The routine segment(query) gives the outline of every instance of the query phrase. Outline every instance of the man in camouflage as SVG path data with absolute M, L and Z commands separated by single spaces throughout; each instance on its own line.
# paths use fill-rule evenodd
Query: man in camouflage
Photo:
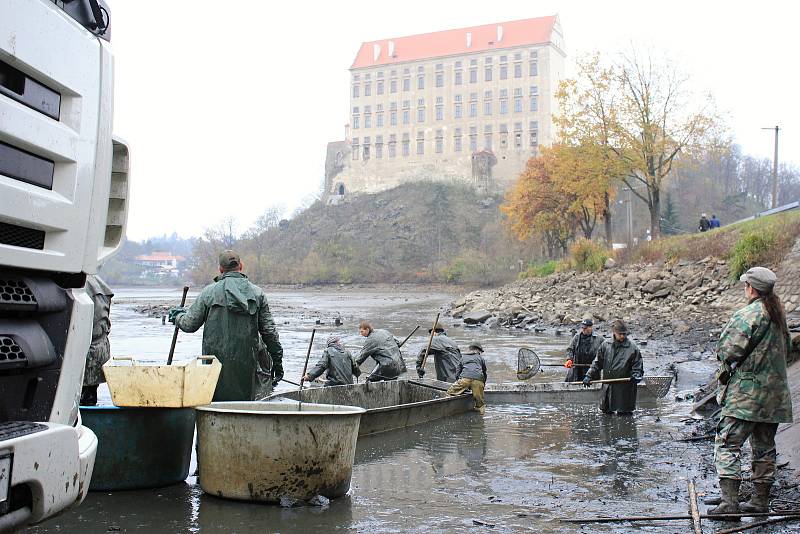
M 589 370 L 583 379 L 584 386 L 588 387 L 592 380 L 598 379 L 602 370 L 602 379 L 629 378 L 627 382 L 603 384 L 601 396 L 600 409 L 603 413 L 609 413 L 616 412 L 621 415 L 629 415 L 635 410 L 637 394 L 637 384 L 643 379 L 643 362 L 641 354 L 636 344 L 628 339 L 628 329 L 622 320 L 612 322 L 613 341 L 604 341 L 598 350 Z
M 750 268 L 740 279 L 745 283 L 745 293 L 749 303 L 734 314 L 723 330 L 717 345 L 717 356 L 721 363 L 721 374 L 728 373 L 727 384 L 720 384 L 717 399 L 722 409 L 715 440 L 715 465 L 721 487 L 722 501 L 718 507 L 709 510 L 709 514 L 767 512 L 769 507 L 769 493 L 775 477 L 776 461 L 775 436 L 779 423 L 792 422 L 792 406 L 786 371 L 789 337 L 782 305 L 773 290 L 777 278 L 771 270 L 761 267 Z M 741 478 L 741 447 L 749 437 L 752 450 L 752 470 L 751 477 L 755 490 L 749 502 L 739 506 L 738 494 Z M 723 375 L 719 382 L 727 381 Z
M 433 357 L 436 373 L 437 380 L 452 383 L 457 380 L 458 369 L 462 356 L 457 344 L 447 336 L 443 327 L 437 323 L 433 329 L 429 329 L 429 335 L 433 330 L 434 334 L 431 340 L 430 347 L 428 351 L 428 355 Z M 416 361 L 416 370 L 419 378 L 423 378 L 425 374 L 423 366 L 423 361 L 427 347 L 421 348 Z
M 85 289 L 93 301 L 94 307 L 94 314 L 91 344 L 86 357 L 84 376 L 80 402 L 81 406 L 95 406 L 97 402 L 97 392 L 99 384 L 105 382 L 102 366 L 110 359 L 110 344 L 108 338 L 111 326 L 110 317 L 110 310 L 111 300 L 114 294 L 107 284 L 97 275 L 87 275 Z
M 237 401 L 254 400 L 261 373 L 267 374 L 268 390 L 283 378 L 282 356 L 283 351 L 265 294 L 259 287 L 251 283 L 243 272 L 243 265 L 238 253 L 227 249 L 219 255 L 219 276 L 201 291 L 194 303 L 188 309 L 181 307 L 170 309 L 169 320 L 185 332 L 194 332 L 204 325 L 202 347 L 203 355 L 215 355 L 223 365 L 213 397 L 213 401 Z
M 603 338 L 593 333 L 593 323 L 592 319 L 586 318 L 580 323 L 581 329 L 572 339 L 566 350 L 567 359 L 564 366 L 569 370 L 565 378 L 565 382 L 577 382 L 582 381 L 599 348 L 603 342 Z

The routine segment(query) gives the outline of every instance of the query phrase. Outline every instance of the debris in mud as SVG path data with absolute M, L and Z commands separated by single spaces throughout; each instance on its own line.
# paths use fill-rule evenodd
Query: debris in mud
M 330 501 L 327 497 L 321 495 L 317 495 L 313 497 L 308 501 L 308 505 L 317 506 L 323 508 L 329 507 Z
M 489 523 L 475 519 L 472 520 L 473 525 L 480 526 L 484 526 L 490 528 L 494 528 L 496 525 L 492 523 Z
M 297 499 L 291 498 L 287 496 L 282 496 L 280 499 L 280 506 L 286 508 L 290 508 L 301 505 L 300 504 L 300 503 Z

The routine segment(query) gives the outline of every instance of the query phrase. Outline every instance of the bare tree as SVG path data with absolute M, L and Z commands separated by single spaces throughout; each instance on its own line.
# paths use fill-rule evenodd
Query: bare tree
M 669 61 L 654 62 L 651 56 L 642 57 L 634 50 L 614 65 L 614 79 L 619 98 L 612 129 L 614 142 L 610 145 L 629 169 L 622 181 L 649 207 L 651 234 L 656 239 L 660 234 L 661 195 L 665 180 L 670 174 L 679 154 L 699 149 L 715 134 L 720 122 L 710 95 L 698 99 L 688 88 L 687 78 Z

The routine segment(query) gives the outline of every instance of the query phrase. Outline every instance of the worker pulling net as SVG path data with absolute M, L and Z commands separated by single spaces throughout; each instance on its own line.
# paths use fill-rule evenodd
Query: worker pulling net
M 517 373 L 517 378 L 520 380 L 525 380 L 529 379 L 535 375 L 540 371 L 541 365 L 540 359 L 536 352 L 528 348 L 522 348 L 518 350 Z

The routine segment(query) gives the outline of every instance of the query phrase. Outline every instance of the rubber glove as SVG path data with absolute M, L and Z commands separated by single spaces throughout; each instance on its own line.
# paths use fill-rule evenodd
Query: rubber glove
M 583 381 L 582 382 L 584 387 L 590 387 L 591 381 L 591 380 L 590 376 L 586 375 L 583 379 Z
M 277 362 L 273 361 L 273 364 L 271 372 L 272 379 L 273 383 L 273 387 L 277 386 L 279 382 L 283 379 L 284 375 L 283 367 L 282 366 L 282 362 Z
M 635 374 L 631 376 L 631 380 L 634 384 L 638 384 L 643 378 L 641 375 Z
M 567 368 L 572 368 L 574 365 L 574 363 L 572 359 L 567 359 L 564 365 Z
M 424 377 L 425 373 L 425 371 L 421 369 L 420 368 L 417 372 L 418 376 L 420 379 Z
M 169 322 L 174 324 L 178 316 L 183 314 L 187 312 L 187 308 L 179 306 L 169 309 L 168 314 L 168 318 Z

